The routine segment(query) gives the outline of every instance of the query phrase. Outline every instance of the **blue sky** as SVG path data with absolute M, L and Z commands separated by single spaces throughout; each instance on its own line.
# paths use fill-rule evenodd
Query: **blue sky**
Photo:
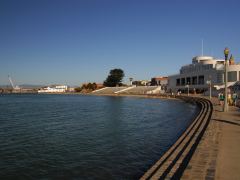
M 150 79 L 151 77 L 178 73 L 180 66 L 191 63 L 192 56 L 201 55 L 201 39 L 204 39 L 204 55 L 211 55 L 217 58 L 223 58 L 223 49 L 228 46 L 236 61 L 240 61 L 240 1 L 234 0 L 163 0 L 0 0 L 0 84 L 9 84 L 7 76 L 10 75 L 16 84 L 50 84 L 61 83 L 71 85 L 77 85 L 87 82 L 103 82 L 112 68 L 122 68 L 126 74 L 125 81 L 130 77 L 137 79 Z

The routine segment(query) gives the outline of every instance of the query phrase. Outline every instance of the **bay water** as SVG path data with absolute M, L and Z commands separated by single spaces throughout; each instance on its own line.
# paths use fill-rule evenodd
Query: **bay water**
M 127 97 L 93 96 L 71 95 L 22 94 L 11 94 L 7 95 L 0 95 L 0 175 L 1 179 L 111 179 L 138 179 L 146 172 L 177 139 L 190 124 L 199 110 L 196 106 L 185 103 L 179 100 L 170 100 Z

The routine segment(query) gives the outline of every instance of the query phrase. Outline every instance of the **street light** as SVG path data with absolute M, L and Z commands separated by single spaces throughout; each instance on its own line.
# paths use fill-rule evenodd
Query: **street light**
M 211 100 L 212 95 L 211 88 L 211 79 L 207 81 L 207 84 L 209 84 L 209 99 Z
M 184 87 L 187 87 L 188 89 L 188 97 L 189 95 L 189 84 L 188 84 Z
M 227 48 L 224 49 L 225 61 L 225 66 L 224 70 L 225 76 L 224 77 L 225 87 L 225 91 L 224 106 L 224 112 L 227 112 L 228 110 L 227 95 L 228 97 L 227 90 L 227 66 L 228 62 L 227 64 L 228 59 L 229 49 Z

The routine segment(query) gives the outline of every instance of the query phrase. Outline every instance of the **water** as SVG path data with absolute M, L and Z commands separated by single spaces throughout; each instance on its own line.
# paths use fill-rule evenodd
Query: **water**
M 124 97 L 110 97 L 70 95 L 31 95 L 0 95 L 0 176 L 2 180 L 7 178 L 16 179 L 16 178 L 27 179 L 137 179 L 171 146 L 191 122 L 198 109 L 194 106 L 180 101 Z

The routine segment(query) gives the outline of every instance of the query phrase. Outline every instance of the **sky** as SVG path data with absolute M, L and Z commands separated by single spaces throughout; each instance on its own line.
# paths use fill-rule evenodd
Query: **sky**
M 157 76 L 166 76 L 178 73 L 182 65 L 190 64 L 193 56 L 201 55 L 202 49 L 202 39 L 204 43 L 203 50 L 204 54 L 224 59 L 223 51 L 225 47 L 229 48 L 236 61 L 240 61 L 240 1 L 236 0 L 139 0 L 0 0 L 0 85 L 9 84 L 8 75 L 10 75 L 16 85 L 25 84 L 45 85 L 56 84 L 79 85 L 86 82 L 94 82 L 101 83 L 105 80 L 111 69 L 120 68 L 125 71 L 125 83 L 131 77 L 135 80 L 147 80 Z

